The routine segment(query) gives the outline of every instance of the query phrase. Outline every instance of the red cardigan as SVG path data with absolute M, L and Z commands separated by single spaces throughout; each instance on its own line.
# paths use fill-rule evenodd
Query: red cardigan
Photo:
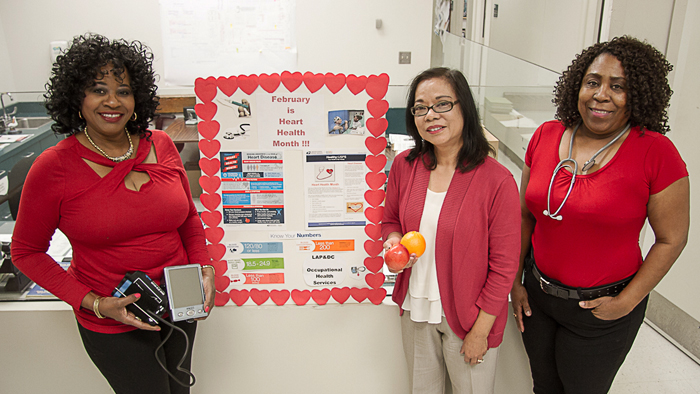
M 69 137 L 43 152 L 37 159 L 28 174 L 21 198 L 20 208 L 11 244 L 13 261 L 21 271 L 53 294 L 73 306 L 78 321 L 84 328 L 101 333 L 120 333 L 136 329 L 111 319 L 98 319 L 91 310 L 81 308 L 81 301 L 90 290 L 101 296 L 109 296 L 127 272 L 138 270 L 145 272 L 158 283 L 161 279 L 164 267 L 192 263 L 203 265 L 209 262 L 203 228 L 192 199 L 187 178 L 179 154 L 169 136 L 161 131 L 154 130 L 151 141 L 141 139 L 135 158 L 115 163 L 83 146 L 74 136 Z M 56 227 L 67 236 L 72 246 L 73 257 L 68 271 L 64 271 L 46 252 Z M 131 170 L 147 172 L 152 180 L 145 183 L 138 192 L 125 188 L 124 178 Z M 102 179 L 84 160 L 114 168 Z M 158 163 L 142 163 L 154 147 Z
M 518 190 L 512 174 L 495 160 L 489 156 L 482 165 L 466 173 L 455 171 L 439 216 L 435 247 L 437 276 L 442 306 L 449 326 L 462 340 L 474 324 L 480 310 L 498 316 L 488 338 L 489 347 L 497 347 L 501 343 L 507 319 L 508 297 L 518 266 L 520 247 L 520 210 Z M 392 232 L 405 233 L 419 228 L 431 171 L 426 169 L 419 158 L 410 163 L 405 159 L 409 151 L 398 154 L 393 163 L 389 178 L 382 227 L 384 240 Z M 407 293 L 411 269 L 407 269 L 398 275 L 392 298 L 398 305 L 402 305 Z

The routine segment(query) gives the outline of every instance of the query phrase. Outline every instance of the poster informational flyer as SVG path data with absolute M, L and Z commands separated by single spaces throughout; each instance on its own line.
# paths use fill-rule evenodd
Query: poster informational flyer
M 304 169 L 305 180 L 306 224 L 307 228 L 340 226 L 365 226 L 364 208 L 365 176 L 366 172 L 365 161 L 366 153 L 315 152 L 311 151 L 305 154 Z
M 354 303 L 380 304 L 385 296 L 380 224 L 383 212 L 386 157 L 385 156 L 388 102 L 384 99 L 389 81 L 387 74 L 364 76 L 286 71 L 280 74 L 259 74 L 198 78 L 195 82 L 198 122 L 202 195 L 199 199 L 206 210 L 202 213 L 208 250 L 216 271 L 217 305 L 315 305 Z
M 243 225 L 250 229 L 250 226 L 261 225 L 265 227 L 276 226 L 283 226 L 284 222 L 283 152 L 242 152 L 220 152 L 220 160 L 222 164 L 221 174 L 222 188 L 223 218 L 224 224 Z

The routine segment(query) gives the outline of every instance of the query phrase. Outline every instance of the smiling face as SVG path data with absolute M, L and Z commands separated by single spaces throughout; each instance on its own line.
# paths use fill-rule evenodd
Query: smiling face
M 116 137 L 124 134 L 126 124 L 134 113 L 135 102 L 133 93 L 131 88 L 129 75 L 126 71 L 120 76 L 115 76 L 112 70 L 114 66 L 110 64 L 102 68 L 100 74 L 96 77 L 93 85 L 85 89 L 81 112 L 87 124 L 88 131 L 93 139 L 101 137 L 107 139 Z
M 627 124 L 630 114 L 627 104 L 627 83 L 621 62 L 611 54 L 603 53 L 594 59 L 584 75 L 578 97 L 578 109 L 583 121 L 582 131 L 587 131 L 599 137 L 606 137 L 619 131 Z
M 413 117 L 418 131 L 422 139 L 431 143 L 436 147 L 436 153 L 442 150 L 446 149 L 458 151 L 461 147 L 463 143 L 462 136 L 464 125 L 464 121 L 461 109 L 456 103 L 450 111 L 442 113 L 436 113 L 432 108 L 426 115 Z M 450 83 L 444 78 L 432 78 L 420 82 L 416 88 L 415 99 L 414 105 L 419 105 L 432 106 L 437 103 L 446 101 L 453 102 L 457 101 L 457 97 Z

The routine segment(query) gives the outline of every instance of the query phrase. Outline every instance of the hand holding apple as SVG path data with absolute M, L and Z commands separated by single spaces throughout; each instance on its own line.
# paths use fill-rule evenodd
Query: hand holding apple
M 410 258 L 408 251 L 405 246 L 400 243 L 397 243 L 390 247 L 384 254 L 384 259 L 387 266 L 391 272 L 399 272 L 403 270 L 409 262 Z

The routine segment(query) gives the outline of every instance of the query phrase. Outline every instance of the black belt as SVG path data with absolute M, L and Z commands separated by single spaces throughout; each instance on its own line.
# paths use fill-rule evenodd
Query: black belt
M 548 278 L 540 273 L 533 261 L 530 267 L 534 277 L 539 283 L 542 290 L 547 294 L 555 296 L 564 299 L 589 300 L 605 296 L 614 296 L 621 292 L 629 283 L 632 280 L 633 276 L 627 278 L 612 284 L 588 288 L 574 288 L 563 285 Z

